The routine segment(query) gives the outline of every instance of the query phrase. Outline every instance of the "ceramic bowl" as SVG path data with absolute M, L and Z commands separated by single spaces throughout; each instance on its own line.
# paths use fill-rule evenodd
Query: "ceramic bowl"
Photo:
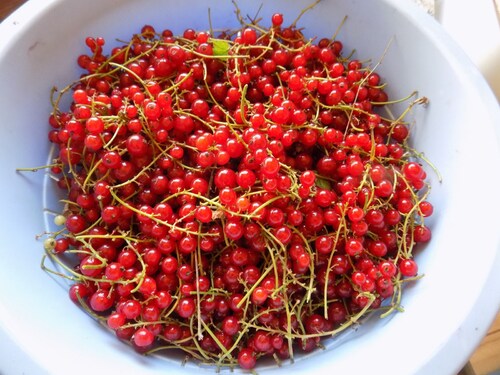
M 432 18 L 409 1 L 391 0 L 358 1 L 348 0 L 323 0 L 300 20 L 306 35 L 331 37 L 346 16 L 337 38 L 360 59 L 383 60 L 377 70 L 390 84 L 388 90 L 391 97 L 402 97 L 415 90 L 429 99 L 429 105 L 414 110 L 411 119 L 415 124 L 412 142 L 439 170 L 442 180 L 429 170 L 435 213 L 429 223 L 433 232 L 432 241 L 417 254 L 422 279 L 406 288 L 402 301 L 405 311 L 386 319 L 373 316 L 351 333 L 325 342 L 325 349 L 299 358 L 292 364 L 284 362 L 282 366 L 266 365 L 258 369 L 260 374 L 309 373 L 325 371 L 340 374 L 457 374 L 484 335 L 498 310 L 500 299 L 499 217 L 500 203 L 498 197 L 500 154 L 499 144 L 500 112 L 497 102 L 479 72 Z M 55 195 L 45 173 L 17 173 L 16 168 L 44 165 L 48 159 L 47 118 L 50 111 L 49 93 L 53 86 L 62 87 L 80 75 L 74 59 L 86 49 L 83 42 L 86 36 L 102 36 L 111 44 L 116 39 L 126 40 L 146 23 L 179 33 L 187 27 L 208 29 L 208 8 L 211 8 L 211 23 L 221 28 L 235 26 L 234 7 L 230 1 L 214 0 L 175 1 L 171 0 L 30 0 L 0 25 L 0 138 L 2 194 L 0 237 L 0 372 L 5 375 L 20 374 L 172 374 L 214 373 L 214 367 L 201 367 L 192 361 L 182 366 L 178 357 L 142 357 L 117 339 L 68 300 L 68 284 L 43 272 L 39 266 L 44 249 L 36 236 L 47 230 L 48 220 L 44 210 L 54 205 Z M 310 0 L 239 0 L 242 14 L 260 14 L 266 21 L 273 12 L 281 12 L 291 21 Z

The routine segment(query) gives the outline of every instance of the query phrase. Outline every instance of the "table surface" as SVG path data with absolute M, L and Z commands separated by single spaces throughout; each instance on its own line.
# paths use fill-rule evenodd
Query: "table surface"
M 489 374 L 496 370 L 500 370 L 500 313 L 489 331 L 487 335 L 471 358 L 470 363 L 464 371 L 466 374 L 485 375 Z M 8 15 L 14 11 L 27 0 L 2 0 L 0 3 L 0 22 L 4 20 Z

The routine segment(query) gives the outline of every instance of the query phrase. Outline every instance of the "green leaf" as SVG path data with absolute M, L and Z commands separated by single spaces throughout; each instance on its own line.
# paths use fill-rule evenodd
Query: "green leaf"
M 227 56 L 229 52 L 230 46 L 229 42 L 225 40 L 221 39 L 213 39 L 212 41 L 213 51 L 213 55 L 216 56 Z
M 317 186 L 323 189 L 331 189 L 331 185 L 329 181 L 325 179 L 319 178 L 317 175 L 315 181 Z

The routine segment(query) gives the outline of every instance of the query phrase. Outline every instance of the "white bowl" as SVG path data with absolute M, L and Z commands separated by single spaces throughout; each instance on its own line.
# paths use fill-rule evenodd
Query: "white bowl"
M 327 342 L 327 350 L 313 353 L 281 368 L 271 367 L 259 370 L 263 374 L 320 372 L 358 374 L 455 374 L 465 363 L 486 332 L 500 305 L 500 232 L 498 191 L 500 156 L 499 139 L 500 111 L 497 102 L 480 74 L 434 20 L 411 3 L 397 0 L 360 1 L 324 0 L 300 20 L 307 35 L 332 36 L 344 16 L 349 16 L 338 37 L 348 49 L 355 48 L 357 57 L 378 60 L 392 39 L 378 72 L 391 84 L 389 91 L 393 97 L 401 97 L 415 90 L 431 100 L 427 108 L 415 110 L 416 126 L 412 144 L 437 166 L 443 178 L 441 184 L 431 172 L 432 187 L 431 199 L 436 209 L 432 219 L 433 239 L 418 256 L 419 266 L 425 277 L 404 291 L 403 304 L 406 311 L 384 320 L 373 318 L 342 340 Z M 208 28 L 207 8 L 211 7 L 212 25 L 234 26 L 233 6 L 229 1 L 205 0 L 176 1 L 170 0 L 152 0 L 145 2 L 130 0 L 30 0 L 0 25 L 0 126 L 1 174 L 4 198 L 0 234 L 0 373 L 5 374 L 103 374 L 107 373 L 142 374 L 213 372 L 213 368 L 200 367 L 190 363 L 182 367 L 177 359 L 146 358 L 136 354 L 68 301 L 66 283 L 51 277 L 39 269 L 43 246 L 34 236 L 46 229 L 43 209 L 52 203 L 50 194 L 44 195 L 45 173 L 16 173 L 16 168 L 44 165 L 50 146 L 46 140 L 49 90 L 54 86 L 62 87 L 80 74 L 73 59 L 85 50 L 83 40 L 88 35 L 105 37 L 109 44 L 116 38 L 127 39 L 145 23 L 179 32 L 186 27 Z M 310 1 L 265 0 L 260 14 L 266 19 L 279 10 L 291 21 Z M 255 14 L 262 1 L 239 0 L 243 14 Z

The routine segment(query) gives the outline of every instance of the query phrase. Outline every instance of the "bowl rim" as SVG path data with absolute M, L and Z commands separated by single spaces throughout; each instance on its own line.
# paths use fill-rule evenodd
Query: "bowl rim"
M 493 130 L 498 144 L 500 144 L 500 107 L 496 98 L 483 76 L 467 55 L 446 32 L 436 20 L 424 12 L 416 5 L 409 1 L 403 3 L 399 0 L 379 0 L 401 11 L 406 18 L 417 24 L 422 25 L 423 32 L 432 37 L 436 44 L 455 66 L 467 71 L 470 75 L 469 83 L 474 81 L 472 88 L 481 96 L 481 100 L 492 110 L 488 113 L 492 124 L 497 124 Z M 65 2 L 64 0 L 29 0 L 0 23 L 0 57 L 4 50 L 8 50 L 23 33 L 25 26 L 59 4 Z M 480 313 L 484 322 L 477 330 L 477 335 L 471 338 L 466 352 L 470 355 L 479 344 L 500 308 L 500 293 L 497 297 L 490 295 L 490 290 L 485 290 L 481 295 L 477 296 L 475 309 L 469 312 L 469 319 L 478 321 Z M 425 365 L 431 374 L 433 368 L 439 368 L 439 358 L 454 358 L 457 353 L 464 354 L 464 349 L 457 344 L 458 340 L 449 340 L 448 344 L 443 346 L 437 354 Z M 30 359 L 23 356 L 22 349 L 22 343 L 16 343 L 15 333 L 9 331 L 8 327 L 4 327 L 0 320 L 0 337 L 4 336 L 6 342 L 10 342 L 12 351 L 29 363 Z M 494 269 L 500 270 L 500 234 L 495 260 L 487 281 L 495 285 L 500 285 L 500 272 L 494 272 Z M 461 327 L 457 327 L 454 337 L 459 338 Z M 458 370 L 468 359 L 462 358 L 463 363 L 456 363 Z M 8 345 L 2 344 L 2 349 Z M 44 369 L 39 369 L 39 374 Z

